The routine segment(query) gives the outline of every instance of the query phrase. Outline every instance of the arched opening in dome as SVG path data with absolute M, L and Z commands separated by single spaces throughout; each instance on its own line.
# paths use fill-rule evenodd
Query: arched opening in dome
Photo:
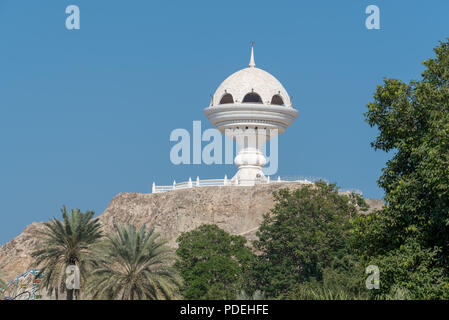
M 274 105 L 278 105 L 283 106 L 284 104 L 284 102 L 281 96 L 277 94 L 272 97 L 271 104 Z
M 233 96 L 231 94 L 227 93 L 223 95 L 219 103 L 220 104 L 230 104 L 234 103 Z
M 245 103 L 262 103 L 262 99 L 261 98 L 257 93 L 253 92 L 246 94 L 242 102 Z

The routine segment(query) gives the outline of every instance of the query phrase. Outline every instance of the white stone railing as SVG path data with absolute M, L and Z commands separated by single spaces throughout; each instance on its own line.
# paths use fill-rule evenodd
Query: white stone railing
M 175 180 L 172 185 L 168 186 L 157 186 L 153 181 L 152 189 L 152 193 L 159 193 L 196 187 L 215 186 L 249 186 L 257 184 L 265 184 L 285 182 L 298 182 L 306 184 L 311 184 L 314 183 L 306 179 L 305 180 L 285 179 L 278 178 L 273 180 L 269 177 L 265 180 L 253 180 L 249 181 L 239 180 L 229 180 L 225 174 L 224 179 L 210 179 L 200 180 L 199 176 L 194 182 L 191 178 L 185 182 L 176 183 Z

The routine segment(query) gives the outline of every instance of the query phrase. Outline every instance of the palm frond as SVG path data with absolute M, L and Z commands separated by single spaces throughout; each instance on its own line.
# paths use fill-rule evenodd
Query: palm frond
M 160 299 L 170 299 L 177 298 L 181 284 L 180 276 L 172 267 L 175 257 L 173 250 L 166 245 L 166 241 L 159 238 L 159 234 L 152 229 L 147 232 L 144 226 L 138 230 L 132 225 L 114 225 L 115 232 L 107 235 L 101 247 L 103 254 L 99 254 L 99 262 L 88 280 L 88 290 L 94 299 L 117 299 L 132 300 L 149 299 L 153 300 Z
M 32 252 L 31 255 L 35 260 L 34 265 L 41 269 L 42 278 L 41 287 L 46 290 L 48 294 L 55 294 L 58 299 L 59 293 L 66 292 L 65 283 L 65 270 L 69 264 L 75 264 L 80 268 L 81 284 L 85 282 L 89 269 L 96 263 L 92 251 L 93 246 L 101 239 L 102 235 L 98 219 L 93 219 L 94 211 L 87 211 L 83 214 L 79 209 L 68 211 L 65 205 L 61 210 L 62 217 L 62 221 L 56 218 L 44 223 L 44 228 L 38 231 L 38 235 L 42 238 L 41 246 Z

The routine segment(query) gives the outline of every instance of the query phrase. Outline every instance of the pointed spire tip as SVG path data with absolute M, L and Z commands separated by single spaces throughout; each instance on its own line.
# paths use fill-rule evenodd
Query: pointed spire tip
M 254 52 L 254 46 L 255 42 L 253 40 L 251 43 L 251 56 L 250 60 L 249 67 L 255 67 Z

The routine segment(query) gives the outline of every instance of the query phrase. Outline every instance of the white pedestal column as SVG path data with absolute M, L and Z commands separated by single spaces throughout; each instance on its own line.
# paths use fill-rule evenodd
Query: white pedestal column
M 267 139 L 266 130 L 245 129 L 236 134 L 236 141 L 239 151 L 234 161 L 238 168 L 236 175 L 231 179 L 234 180 L 238 179 L 240 185 L 245 185 L 252 186 L 258 182 L 265 182 L 266 178 L 261 168 L 266 165 L 267 161 L 261 150 L 262 146 L 266 143 Z

